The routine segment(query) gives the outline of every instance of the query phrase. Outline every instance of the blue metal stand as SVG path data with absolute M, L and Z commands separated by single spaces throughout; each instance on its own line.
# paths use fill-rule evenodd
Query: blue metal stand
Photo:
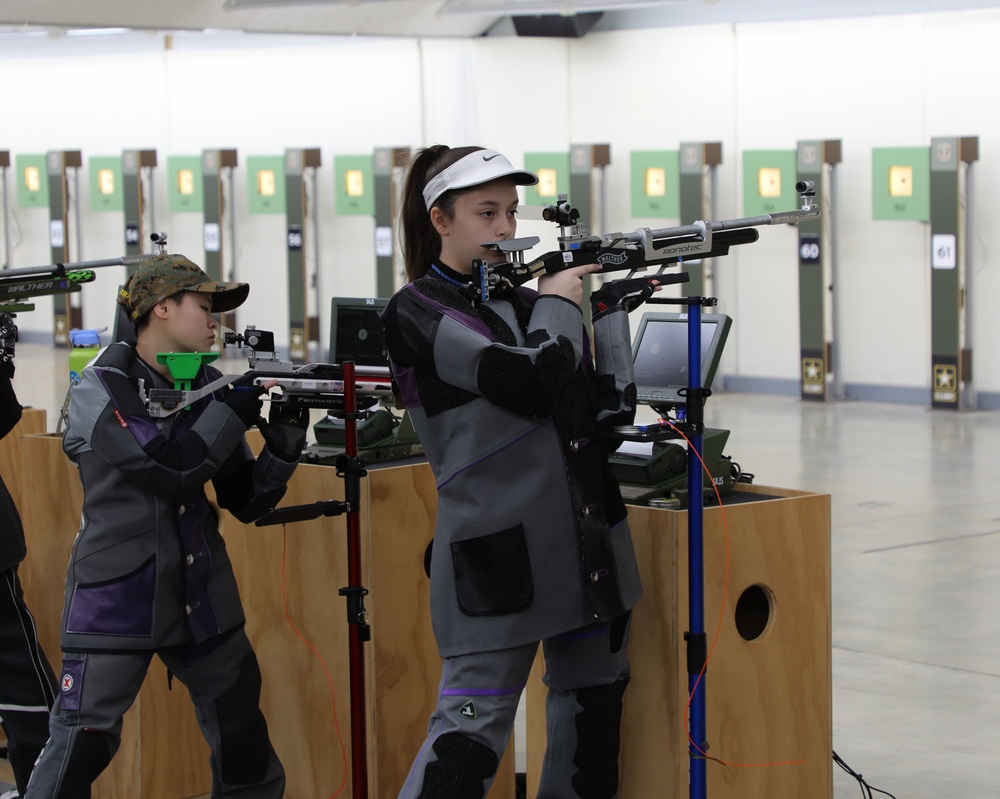
M 688 453 L 688 568 L 689 590 L 689 629 L 687 634 L 690 707 L 689 747 L 690 767 L 689 795 L 694 799 L 704 799 L 707 795 L 707 776 L 704 750 L 706 743 L 706 693 L 705 676 L 702 671 L 707 654 L 706 637 L 704 626 L 704 568 L 702 468 L 701 464 L 703 433 L 701 376 L 700 371 L 701 341 L 701 305 L 693 303 L 688 308 L 688 424 L 696 424 Z
M 704 515 L 702 466 L 704 419 L 704 399 L 710 394 L 701 385 L 701 306 L 714 306 L 717 301 L 713 298 L 687 297 L 681 298 L 649 299 L 649 303 L 686 305 L 688 309 L 688 385 L 686 397 L 686 417 L 682 426 L 690 442 L 688 453 L 688 568 L 689 590 L 689 629 L 684 635 L 687 646 L 687 662 L 690 703 L 689 712 L 689 796 L 693 799 L 705 799 L 707 795 L 706 751 L 707 747 L 706 714 L 706 678 L 703 672 L 707 656 L 707 638 L 704 628 Z

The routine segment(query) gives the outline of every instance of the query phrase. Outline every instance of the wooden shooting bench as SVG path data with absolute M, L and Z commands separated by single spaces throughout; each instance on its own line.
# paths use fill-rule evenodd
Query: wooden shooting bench
M 776 489 L 748 487 L 773 498 L 727 507 L 731 553 L 726 615 L 708 673 L 709 754 L 731 762 L 807 761 L 800 765 L 741 769 L 709 764 L 709 795 L 714 798 L 759 796 L 828 798 L 832 795 L 829 540 L 829 496 Z M 262 704 L 273 743 L 285 767 L 289 797 L 332 796 L 347 778 L 341 797 L 350 797 L 348 630 L 345 599 L 337 594 L 347 583 L 345 523 L 342 516 L 274 527 L 245 526 L 223 513 L 222 530 L 241 590 L 249 633 L 264 673 Z M 373 638 L 365 646 L 366 660 L 369 797 L 387 799 L 396 795 L 423 740 L 440 681 L 440 661 L 431 629 L 424 557 L 432 536 L 437 503 L 433 476 L 426 462 L 373 468 L 361 482 L 362 557 Z M 633 667 L 623 717 L 621 799 L 686 795 L 687 759 L 684 727 L 687 679 L 682 635 L 687 623 L 685 512 L 635 507 L 629 513 L 646 595 L 634 613 L 629 649 Z M 30 550 L 19 571 L 46 653 L 59 673 L 59 633 L 66 565 L 79 524 L 82 495 L 78 474 L 61 449 L 61 437 L 46 433 L 44 412 L 28 410 L 17 429 L 0 442 L 0 471 L 19 506 Z M 210 792 L 209 755 L 185 691 L 176 681 L 169 691 L 165 667 L 155 658 L 137 701 L 125 718 L 121 750 L 94 787 L 94 799 L 186 799 Z M 719 511 L 705 512 L 706 628 L 711 643 L 719 611 L 725 560 Z M 343 482 L 329 466 L 302 464 L 292 479 L 282 506 L 343 498 Z M 528 689 L 528 794 L 533 797 L 544 747 L 544 688 L 536 677 Z M 736 630 L 734 606 L 752 585 L 774 600 L 759 636 L 748 642 Z M 488 799 L 514 799 L 513 745 L 509 746 Z

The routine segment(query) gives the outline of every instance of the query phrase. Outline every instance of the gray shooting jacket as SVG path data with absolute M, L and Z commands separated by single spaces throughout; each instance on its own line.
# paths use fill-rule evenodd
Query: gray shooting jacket
M 608 463 L 611 426 L 634 421 L 635 401 L 627 312 L 618 308 L 594 321 L 595 351 L 593 358 L 579 307 L 566 299 L 521 288 L 483 303 L 471 303 L 459 289 L 465 277 L 440 265 L 391 297 L 382 317 L 393 373 L 434 474 L 438 492 L 438 509 L 431 560 L 431 614 L 442 657 L 509 648 L 622 617 L 641 598 L 641 587 L 624 504 Z
M 247 524 L 277 505 L 297 464 L 280 459 L 264 448 L 255 461 L 245 438 L 246 427 L 216 394 L 193 403 L 189 409 L 163 419 L 151 418 L 140 395 L 139 379 L 147 389 L 173 387 L 140 359 L 131 344 L 115 343 L 81 374 L 81 380 L 72 390 L 68 427 L 63 440 L 64 451 L 78 467 L 84 495 L 81 523 L 73 548 L 66 581 L 62 634 L 63 651 L 133 651 L 199 643 L 244 624 L 243 609 L 225 544 L 218 528 L 218 516 L 203 487 L 211 479 L 219 505 Z M 197 389 L 222 375 L 206 364 L 191 385 Z

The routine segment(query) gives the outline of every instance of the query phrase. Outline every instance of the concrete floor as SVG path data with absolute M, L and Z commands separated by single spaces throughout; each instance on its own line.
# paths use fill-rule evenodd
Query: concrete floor
M 833 513 L 832 562 L 834 750 L 872 785 L 902 799 L 989 799 L 1000 796 L 996 771 L 1000 758 L 1000 533 L 1000 416 L 995 412 L 933 412 L 924 406 L 859 402 L 803 403 L 796 397 L 717 393 L 707 402 L 707 424 L 732 430 L 726 452 L 761 484 L 831 493 Z M 18 348 L 15 384 L 22 402 L 49 410 L 49 429 L 54 429 L 68 378 L 67 353 L 41 344 L 21 343 Z M 835 767 L 834 799 L 856 797 L 861 789 L 856 781 Z M 0 763 L 0 782 L 11 779 L 5 763 Z M 523 731 L 516 743 L 523 748 Z

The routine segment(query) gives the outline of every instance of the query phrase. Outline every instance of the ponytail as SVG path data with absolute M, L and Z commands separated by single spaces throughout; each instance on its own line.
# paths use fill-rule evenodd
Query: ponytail
M 404 187 L 400 217 L 404 260 L 408 280 L 412 281 L 424 275 L 439 257 L 442 245 L 440 236 L 431 221 L 423 196 L 423 190 L 429 180 L 442 171 L 470 153 L 484 148 L 474 146 L 453 148 L 443 145 L 436 145 L 419 150 L 410 167 Z M 451 217 L 455 201 L 464 190 L 451 190 L 442 195 L 434 204 Z

